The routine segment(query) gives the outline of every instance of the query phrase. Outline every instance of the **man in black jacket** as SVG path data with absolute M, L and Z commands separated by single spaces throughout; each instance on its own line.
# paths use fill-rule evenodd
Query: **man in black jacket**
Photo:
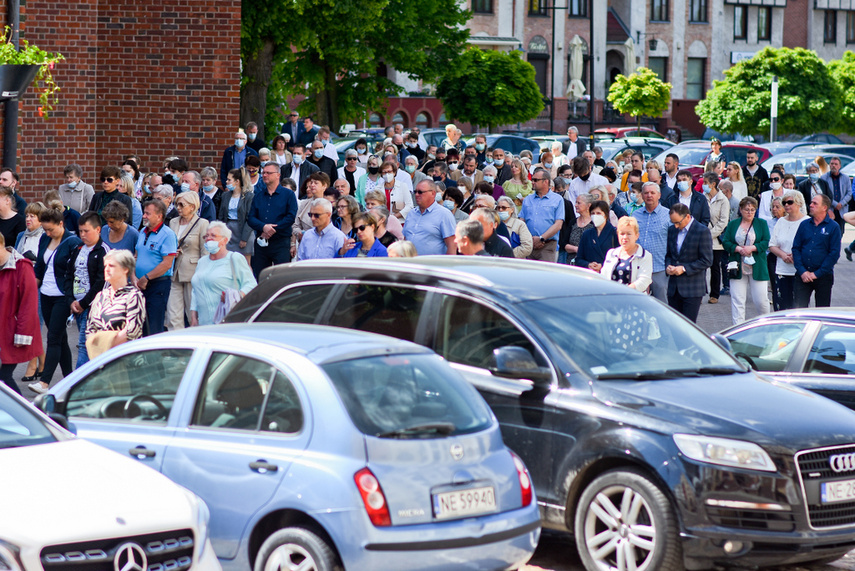
M 280 171 L 280 176 L 281 180 L 290 179 L 294 181 L 295 185 L 298 190 L 297 194 L 299 199 L 305 198 L 304 184 L 308 177 L 315 172 L 319 171 L 318 167 L 306 160 L 306 148 L 301 144 L 297 144 L 293 147 L 292 154 L 292 162 L 281 166 Z
M 757 164 L 758 158 L 758 153 L 754 150 L 749 150 L 746 155 L 746 165 L 743 169 L 743 174 L 748 190 L 748 196 L 755 198 L 759 201 L 760 195 L 769 177 L 768 172 L 761 166 Z
M 129 225 L 133 225 L 132 215 L 133 211 L 132 198 L 120 192 L 119 193 L 120 178 L 124 172 L 116 166 L 107 166 L 102 169 L 100 178 L 103 190 L 95 193 L 89 205 L 88 210 L 95 212 L 101 217 L 102 226 L 106 221 L 101 215 L 105 206 L 110 202 L 115 200 L 120 202 L 126 206 L 128 210 L 128 217 L 126 221 Z
M 69 274 L 64 290 L 70 303 L 70 309 L 75 318 L 79 330 L 78 345 L 78 356 L 75 368 L 79 368 L 89 361 L 86 345 L 86 328 L 89 308 L 95 297 L 103 288 L 105 283 L 103 259 L 108 249 L 101 239 L 101 220 L 97 213 L 89 211 L 82 214 L 78 223 L 78 232 L 82 243 L 71 250 L 69 264 L 74 270 L 73 274 Z
M 476 220 L 480 222 L 483 228 L 484 246 L 485 251 L 491 256 L 497 257 L 514 258 L 515 256 L 513 250 L 509 244 L 497 234 L 496 229 L 501 220 L 495 210 L 484 208 L 476 208 L 470 215 L 470 219 Z
M 694 220 L 698 221 L 702 226 L 708 226 L 711 218 L 709 204 L 703 193 L 697 192 L 692 189 L 692 175 L 690 171 L 686 170 L 682 170 L 677 173 L 677 182 L 674 195 L 660 202 L 664 207 L 669 208 L 676 204 L 682 203 L 688 207 Z
M 312 143 L 311 148 L 312 149 L 311 156 L 308 157 L 308 162 L 317 167 L 319 171 L 326 173 L 330 178 L 330 184 L 332 185 L 338 177 L 337 172 L 337 167 L 336 162 L 324 155 L 324 144 L 320 141 L 317 140 Z

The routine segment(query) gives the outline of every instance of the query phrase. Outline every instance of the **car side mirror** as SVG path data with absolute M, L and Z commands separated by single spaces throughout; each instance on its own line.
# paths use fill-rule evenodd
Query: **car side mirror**
M 715 333 L 710 336 L 712 340 L 727 351 L 732 353 L 732 348 L 731 344 L 728 339 L 719 333 Z
M 48 413 L 49 418 L 67 431 L 76 434 L 76 428 L 71 425 L 66 416 L 56 412 Z
M 49 416 L 56 411 L 56 397 L 52 394 L 38 394 L 33 401 L 34 406 Z
M 489 369 L 493 375 L 504 378 L 527 379 L 534 381 L 536 386 L 550 382 L 553 376 L 551 370 L 546 367 L 539 367 L 531 353 L 527 349 L 516 346 L 504 346 L 493 350 L 492 362 Z

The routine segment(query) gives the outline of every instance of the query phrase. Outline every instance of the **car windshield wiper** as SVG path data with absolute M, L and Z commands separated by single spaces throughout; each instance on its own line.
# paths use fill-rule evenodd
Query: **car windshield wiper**
M 423 434 L 437 434 L 445 436 L 451 434 L 456 428 L 454 424 L 446 422 L 439 422 L 435 423 L 429 423 L 417 425 L 381 433 L 376 435 L 379 438 L 403 438 Z
M 639 380 L 655 380 L 697 376 L 720 375 L 725 375 L 746 372 L 732 367 L 717 367 L 709 366 L 687 369 L 671 369 L 659 371 L 615 373 L 608 373 L 597 375 L 596 379 L 603 380 L 616 379 Z

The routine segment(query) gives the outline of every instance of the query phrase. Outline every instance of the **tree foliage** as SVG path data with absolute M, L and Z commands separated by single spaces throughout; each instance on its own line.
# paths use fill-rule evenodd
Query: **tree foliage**
M 777 129 L 779 134 L 806 133 L 836 128 L 841 110 L 841 89 L 832 78 L 828 68 L 815 52 L 801 48 L 775 48 L 767 47 L 749 59 L 743 60 L 724 72 L 725 80 L 714 82 L 714 87 L 696 107 L 696 112 L 704 125 L 720 132 L 758 133 L 769 130 L 771 122 L 771 85 L 773 76 L 778 76 L 778 116 Z
M 841 60 L 833 60 L 827 64 L 831 78 L 839 86 L 841 93 L 841 108 L 839 116 L 839 123 L 834 131 L 849 133 L 855 132 L 855 54 L 851 51 L 846 51 Z
M 537 116 L 543 109 L 544 105 L 535 77 L 535 70 L 531 64 L 522 60 L 518 51 L 507 53 L 473 47 L 465 51 L 460 57 L 456 67 L 457 72 L 444 75 L 437 85 L 437 95 L 442 102 L 448 117 L 478 125 L 492 126 L 527 121 Z
M 607 98 L 619 112 L 629 114 L 636 117 L 640 128 L 641 116 L 657 117 L 667 110 L 670 103 L 670 92 L 673 85 L 660 80 L 654 71 L 644 67 L 639 67 L 637 71 L 628 76 L 618 75 L 610 87 Z
M 435 81 L 441 73 L 451 67 L 463 48 L 469 34 L 464 26 L 471 15 L 455 0 L 271 0 L 243 0 L 242 55 L 244 61 L 242 84 L 242 117 L 250 115 L 257 121 L 263 120 L 267 104 L 280 105 L 288 97 L 305 96 L 298 108 L 301 113 L 315 115 L 317 122 L 337 128 L 342 121 L 354 121 L 364 118 L 368 110 L 384 108 L 388 98 L 401 92 L 401 88 L 383 74 L 383 69 L 390 69 L 427 82 Z

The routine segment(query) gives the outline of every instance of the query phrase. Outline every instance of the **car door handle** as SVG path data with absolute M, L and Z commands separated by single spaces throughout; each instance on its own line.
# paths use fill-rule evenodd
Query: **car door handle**
M 259 473 L 274 472 L 278 471 L 278 466 L 274 464 L 269 463 L 265 460 L 261 459 L 250 463 L 249 464 L 250 469 Z
M 138 459 L 142 460 L 146 458 L 153 458 L 156 454 L 155 450 L 150 450 L 142 446 L 137 446 L 137 447 L 129 449 L 128 452 L 131 456 L 135 457 Z

